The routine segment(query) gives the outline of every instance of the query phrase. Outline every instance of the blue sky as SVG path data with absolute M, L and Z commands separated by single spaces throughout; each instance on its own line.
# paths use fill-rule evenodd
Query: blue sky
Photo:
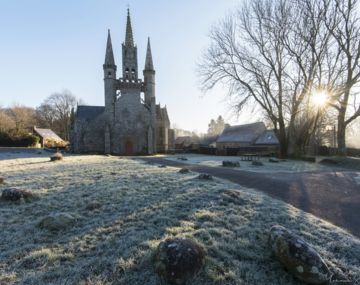
M 63 0 L 59 1 L 37 0 L 0 0 L 0 105 L 7 106 L 16 103 L 36 107 L 51 93 L 67 89 L 90 105 L 104 105 L 102 61 L 104 61 L 107 29 L 111 29 L 113 47 L 118 70 L 121 63 L 121 46 L 125 36 L 126 10 L 129 4 L 135 41 L 138 47 L 139 69 L 143 69 L 147 37 L 150 36 L 154 63 L 156 74 L 157 101 L 167 106 L 172 124 L 190 130 L 206 131 L 209 120 L 222 114 L 231 123 L 244 123 L 245 117 L 238 119 L 230 114 L 228 105 L 225 99 L 226 91 L 220 88 L 204 95 L 199 89 L 196 73 L 196 63 L 209 43 L 208 36 L 211 26 L 221 19 L 235 8 L 241 0 L 185 0 L 181 1 L 145 0 L 116 1 L 112 0 Z

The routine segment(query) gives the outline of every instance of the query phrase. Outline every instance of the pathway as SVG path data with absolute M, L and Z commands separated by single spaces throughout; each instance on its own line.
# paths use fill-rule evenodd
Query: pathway
M 186 167 L 192 171 L 203 173 L 208 173 L 214 176 L 226 179 L 246 187 L 261 191 L 271 196 L 284 201 L 298 208 L 315 215 L 347 230 L 358 237 L 360 237 L 360 186 L 357 185 L 354 178 L 358 173 L 350 171 L 317 172 L 295 173 L 259 173 L 237 170 L 221 167 L 212 167 L 200 165 L 188 164 L 185 162 L 172 161 L 157 157 L 149 157 L 141 159 L 155 163 L 178 167 Z

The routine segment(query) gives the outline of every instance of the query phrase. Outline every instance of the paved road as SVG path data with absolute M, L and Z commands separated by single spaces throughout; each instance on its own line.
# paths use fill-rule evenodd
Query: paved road
M 150 162 L 179 167 L 186 167 L 193 171 L 201 173 L 208 173 L 215 176 L 229 180 L 243 186 L 255 189 L 263 192 L 271 196 L 284 201 L 298 208 L 315 215 L 347 230 L 358 237 L 360 237 L 360 186 L 356 184 L 354 177 L 360 173 L 348 171 L 316 172 L 296 173 L 258 173 L 231 169 L 220 167 L 211 167 L 200 165 L 187 164 L 186 162 L 171 161 L 163 158 L 150 157 L 142 159 Z

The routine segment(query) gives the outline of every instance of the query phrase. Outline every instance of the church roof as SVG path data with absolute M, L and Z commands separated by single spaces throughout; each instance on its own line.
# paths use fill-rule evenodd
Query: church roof
M 104 63 L 105 65 L 109 65 L 114 66 L 115 64 L 115 62 L 113 52 L 111 38 L 110 34 L 110 30 L 108 30 L 108 35 L 106 49 L 105 61 Z
M 105 111 L 105 107 L 101 106 L 82 106 L 80 105 L 77 107 L 76 118 L 84 120 L 90 121 L 94 119 Z
M 232 126 L 225 129 L 224 130 L 218 139 L 217 142 L 233 142 L 250 143 L 254 143 L 257 138 L 262 134 L 263 134 L 266 129 L 266 128 L 263 122 L 258 122 L 254 123 L 241 125 Z
M 150 38 L 148 38 L 147 48 L 145 64 L 145 68 L 144 69 L 146 70 L 153 71 L 154 69 L 152 57 L 152 55 L 150 43 Z
M 128 8 L 127 20 L 126 29 L 125 46 L 134 47 L 134 43 L 133 34 L 131 23 L 130 12 Z

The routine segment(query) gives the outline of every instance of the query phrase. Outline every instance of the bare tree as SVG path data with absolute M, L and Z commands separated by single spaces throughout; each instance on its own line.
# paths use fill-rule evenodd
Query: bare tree
M 42 126 L 49 127 L 59 134 L 64 140 L 69 140 L 69 133 L 71 125 L 71 115 L 72 109 L 76 107 L 77 101 L 76 97 L 68 90 L 64 90 L 63 92 L 58 93 L 54 93 L 47 98 L 37 109 L 37 113 L 40 121 L 42 122 Z
M 346 155 L 346 129 L 356 118 L 360 116 L 360 101 L 359 97 L 360 77 L 360 20 L 358 12 L 359 0 L 323 0 L 329 3 L 330 10 L 326 18 L 326 25 L 332 37 L 334 43 L 330 52 L 328 70 L 328 83 L 332 90 L 333 100 L 332 105 L 337 111 L 337 141 L 339 154 Z
M 229 94 L 236 97 L 238 101 L 237 108 L 239 112 L 244 105 L 254 103 L 259 105 L 272 123 L 280 143 L 280 156 L 286 156 L 288 152 L 289 139 L 295 129 L 295 122 L 297 117 L 306 106 L 305 100 L 310 97 L 316 83 L 319 79 L 321 63 L 324 59 L 329 40 L 328 32 L 323 26 L 322 19 L 327 7 L 322 3 L 313 0 L 287 1 L 255 0 L 242 5 L 237 13 L 228 17 L 219 25 L 213 28 L 210 36 L 212 43 L 204 55 L 203 61 L 199 66 L 199 72 L 204 90 L 210 89 L 220 82 L 228 86 Z
M 10 117 L 6 109 L 0 108 L 0 132 L 4 132 L 8 133 L 10 130 L 15 129 L 15 124 L 14 120 Z
M 36 113 L 34 108 L 28 107 L 22 105 L 14 104 L 14 105 L 6 110 L 6 113 L 11 120 L 12 120 L 14 124 L 13 128 L 11 128 L 10 133 L 11 131 L 12 135 L 18 136 L 32 131 L 32 129 L 36 123 Z

